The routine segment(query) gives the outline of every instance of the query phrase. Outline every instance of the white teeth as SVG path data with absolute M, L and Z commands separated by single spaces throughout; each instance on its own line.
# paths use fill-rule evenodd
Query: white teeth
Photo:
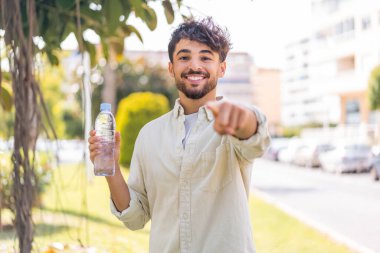
M 201 76 L 189 76 L 187 77 L 189 80 L 196 81 L 203 79 L 203 77 Z

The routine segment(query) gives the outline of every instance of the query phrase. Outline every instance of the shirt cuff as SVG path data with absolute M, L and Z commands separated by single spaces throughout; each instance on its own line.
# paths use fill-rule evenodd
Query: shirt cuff
M 130 190 L 131 195 L 131 199 L 130 202 L 129 207 L 121 211 L 118 211 L 112 199 L 110 199 L 110 207 L 112 214 L 116 216 L 119 220 L 123 222 L 127 222 L 135 220 L 135 218 L 139 216 L 141 211 L 140 212 L 141 207 L 139 203 L 136 198 L 132 197 L 132 194 Z
M 234 144 L 241 144 L 252 145 L 259 144 L 262 140 L 263 137 L 269 137 L 269 135 L 267 125 L 267 121 L 265 115 L 256 108 L 254 107 L 247 107 L 254 113 L 255 113 L 257 121 L 257 128 L 256 133 L 247 139 L 246 140 L 242 140 L 231 135 L 231 139 Z
M 256 158 L 260 157 L 266 150 L 270 144 L 270 136 L 268 131 L 266 118 L 264 114 L 260 112 L 258 108 L 251 106 L 247 107 L 254 112 L 256 116 L 257 122 L 257 128 L 256 133 L 244 141 L 233 136 L 228 136 L 232 145 L 233 145 L 238 154 L 248 162 L 252 162 Z

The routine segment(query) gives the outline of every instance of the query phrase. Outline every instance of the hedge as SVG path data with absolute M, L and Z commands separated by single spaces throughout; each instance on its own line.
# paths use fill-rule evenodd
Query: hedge
M 121 132 L 121 144 L 120 163 L 124 166 L 129 166 L 131 161 L 135 141 L 141 128 L 147 123 L 169 111 L 169 101 L 164 95 L 147 92 L 135 92 L 119 101 L 116 117 L 116 129 Z

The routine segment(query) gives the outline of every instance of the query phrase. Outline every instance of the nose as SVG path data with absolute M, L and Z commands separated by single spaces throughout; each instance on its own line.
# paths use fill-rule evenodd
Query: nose
M 200 70 L 202 68 L 201 63 L 200 61 L 196 59 L 192 59 L 189 64 L 188 68 L 195 71 L 198 70 Z

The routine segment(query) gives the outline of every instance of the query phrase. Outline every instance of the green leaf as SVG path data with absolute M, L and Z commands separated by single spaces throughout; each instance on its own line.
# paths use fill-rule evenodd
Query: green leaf
M 0 104 L 4 111 L 9 111 L 12 109 L 13 103 L 13 99 L 9 88 L 3 83 L 0 88 Z
M 113 35 L 116 30 L 120 24 L 121 23 L 119 19 L 122 14 L 123 10 L 121 5 L 120 0 L 109 0 L 104 2 L 104 12 L 107 22 L 106 27 L 107 25 L 109 35 Z
M 89 24 L 87 25 L 96 26 L 102 26 L 103 24 L 104 19 L 103 18 L 103 14 L 102 12 L 93 10 L 88 7 L 81 7 L 81 16 L 83 16 L 86 24 L 87 23 Z
M 176 1 L 177 3 L 178 8 L 181 8 L 182 4 L 182 0 L 178 0 Z
M 131 0 L 132 6 L 132 8 L 134 12 L 136 17 L 138 17 L 145 22 L 146 16 L 143 6 L 143 4 L 146 4 L 144 3 L 143 3 L 139 0 Z
M 143 43 L 143 39 L 140 33 L 134 26 L 130 25 L 124 25 L 122 26 L 121 27 L 121 31 L 122 29 L 123 35 L 124 37 L 128 37 L 133 33 L 137 36 L 139 40 Z
M 69 10 L 75 6 L 75 0 L 57 0 L 57 5 L 63 9 L 65 10 Z
M 104 56 L 107 61 L 109 58 L 109 47 L 107 41 L 108 40 L 102 39 L 101 38 L 101 42 Z
M 123 54 L 124 48 L 124 38 L 120 37 L 112 37 L 114 38 L 110 38 L 109 45 L 112 49 L 112 51 L 116 53 L 116 55 L 120 55 Z
M 96 64 L 96 49 L 94 45 L 89 42 L 84 40 L 83 43 L 85 50 L 86 51 L 88 52 L 90 57 L 90 61 L 91 67 L 94 67 Z
M 145 19 L 142 19 L 147 25 L 150 30 L 153 31 L 157 26 L 157 19 L 156 12 L 150 7 L 147 4 L 143 3 L 142 6 L 144 10 L 145 14 Z
M 42 11 L 41 8 L 37 14 L 38 19 L 37 20 L 38 27 L 37 31 L 41 36 L 45 36 L 44 35 L 49 27 L 49 19 L 46 11 Z
M 142 9 L 142 7 L 143 1 L 141 0 L 129 0 L 130 3 L 132 8 L 136 11 L 137 10 Z
M 163 8 L 164 6 L 164 11 L 166 18 L 168 24 L 172 24 L 174 20 L 174 12 L 171 2 L 169 0 L 165 0 L 162 2 Z
M 131 8 L 132 8 L 130 1 L 121 1 L 122 8 L 123 10 L 123 14 L 125 17 L 127 19 L 131 12 Z
M 53 66 L 57 66 L 59 64 L 59 60 L 57 56 L 51 51 L 53 50 L 46 50 L 46 53 L 49 61 Z

